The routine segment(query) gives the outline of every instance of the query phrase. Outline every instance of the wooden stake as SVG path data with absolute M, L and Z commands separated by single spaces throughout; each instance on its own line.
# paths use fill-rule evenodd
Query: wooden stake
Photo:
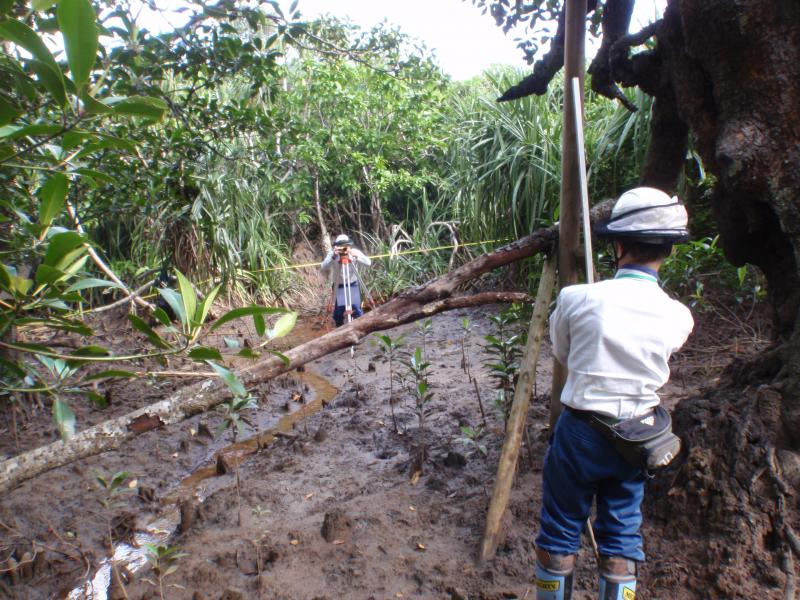
M 544 332 L 545 323 L 555 283 L 555 270 L 556 258 L 550 255 L 545 262 L 541 276 L 533 313 L 529 329 L 528 340 L 521 361 L 521 366 L 514 396 L 506 427 L 506 434 L 488 512 L 479 558 L 481 562 L 493 557 L 498 544 L 502 518 L 507 506 L 516 468 L 523 431 L 526 420 L 535 378 L 535 373 Z

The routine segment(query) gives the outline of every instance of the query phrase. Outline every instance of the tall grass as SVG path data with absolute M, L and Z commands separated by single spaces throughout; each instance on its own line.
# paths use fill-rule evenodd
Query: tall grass
M 478 240 L 520 236 L 553 221 L 556 217 L 559 200 L 562 126 L 563 82 L 558 79 L 552 82 L 546 94 L 508 103 L 496 103 L 495 98 L 524 75 L 519 71 L 508 69 L 489 73 L 483 86 L 472 85 L 454 98 L 457 129 L 449 151 L 451 176 L 449 182 L 454 214 L 468 238 Z M 634 99 L 642 109 L 637 113 L 631 113 L 622 107 L 590 93 L 586 97 L 586 124 L 584 128 L 591 200 L 598 201 L 634 184 L 640 170 L 648 140 L 650 100 L 638 91 Z

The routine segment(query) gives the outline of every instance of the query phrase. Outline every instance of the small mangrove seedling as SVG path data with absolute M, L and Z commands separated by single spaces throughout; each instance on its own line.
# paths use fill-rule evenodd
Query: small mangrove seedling
M 464 445 L 467 449 L 467 456 L 473 454 L 475 450 L 480 451 L 485 457 L 488 453 L 487 446 L 478 442 L 484 433 L 483 427 L 474 428 L 467 426 L 461 426 L 460 429 L 464 437 L 457 438 L 456 440 Z
M 133 479 L 128 471 L 121 471 L 109 476 L 98 472 L 94 474 L 99 493 L 97 500 L 104 510 L 108 540 L 108 556 L 113 558 L 114 552 L 113 543 L 114 519 L 113 512 L 120 499 L 120 494 L 136 487 L 137 481 Z M 124 590 L 124 582 L 118 570 L 115 562 L 110 561 L 114 574 L 114 578 Z
M 389 393 L 389 403 L 394 429 L 397 434 L 399 431 L 395 413 L 394 406 L 396 399 L 394 395 L 393 387 L 395 378 L 400 378 L 400 374 L 395 372 L 395 361 L 399 359 L 400 349 L 403 345 L 404 341 L 404 336 L 402 335 L 394 339 L 387 335 L 378 335 L 379 345 L 379 349 L 383 360 L 388 363 L 390 388 Z
M 154 582 L 148 580 L 151 584 L 157 586 L 161 600 L 165 600 L 164 587 L 164 579 L 178 570 L 177 561 L 189 554 L 181 551 L 179 547 L 164 545 L 159 545 L 144 543 L 146 557 L 158 581 Z
M 472 330 L 472 326 L 468 317 L 464 317 L 461 322 L 462 333 L 460 341 L 462 358 L 461 359 L 461 367 L 467 375 L 470 382 L 472 378 L 471 374 L 469 358 L 466 352 L 466 345 Z
M 210 365 L 219 373 L 234 396 L 222 404 L 220 409 L 223 414 L 223 419 L 217 429 L 217 436 L 227 429 L 231 432 L 232 443 L 236 443 L 238 435 L 244 431 L 244 423 L 252 427 L 252 422 L 242 413 L 246 410 L 257 408 L 257 403 L 255 398 L 248 394 L 244 386 L 234 373 L 221 366 L 209 361 Z M 235 477 L 238 508 L 237 521 L 240 527 L 242 523 L 241 496 L 241 485 L 238 461 L 234 461 L 235 465 Z
M 421 348 L 423 356 L 427 356 L 427 343 L 429 339 L 433 332 L 432 319 L 428 318 L 418 323 L 418 327 L 421 337 Z
M 434 394 L 429 391 L 428 380 L 428 371 L 431 365 L 425 360 L 422 348 L 418 347 L 405 363 L 409 380 L 412 385 L 411 389 L 415 402 L 415 409 L 418 419 L 419 426 L 418 433 L 418 462 L 420 474 L 424 469 L 423 465 L 427 455 L 425 443 L 425 417 L 427 413 L 427 405 Z
M 519 362 L 525 342 L 525 334 L 518 332 L 520 319 L 519 310 L 512 307 L 489 317 L 495 328 L 495 334 L 483 337 L 487 343 L 484 347 L 488 357 L 485 363 L 489 370 L 490 377 L 495 380 L 498 393 L 494 403 L 503 417 L 505 423 L 513 398 L 516 381 L 519 369 Z

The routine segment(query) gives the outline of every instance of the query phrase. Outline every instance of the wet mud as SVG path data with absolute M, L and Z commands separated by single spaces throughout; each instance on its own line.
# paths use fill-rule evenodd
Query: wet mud
M 495 393 L 481 345 L 491 329 L 487 316 L 498 307 L 435 316 L 428 346 L 431 391 L 424 442 L 428 451 L 421 475 L 416 473 L 419 438 L 412 397 L 395 383 L 395 411 L 399 427 L 395 432 L 390 412 L 388 365 L 381 361 L 374 335 L 360 343 L 351 359 L 349 349 L 331 355 L 255 389 L 259 404 L 244 440 L 233 445 L 228 434 L 214 436 L 222 417 L 216 411 L 143 435 L 115 451 L 55 470 L 21 485 L 0 501 L 0 558 L 20 555 L 38 543 L 39 561 L 13 584 L 7 574 L 0 579 L 0 597 L 35 599 L 57 597 L 125 598 L 118 584 L 104 597 L 85 588 L 108 555 L 107 520 L 123 513 L 135 515 L 131 548 L 147 540 L 176 547 L 186 554 L 162 581 L 165 598 L 203 600 L 246 598 L 281 599 L 533 599 L 534 541 L 540 497 L 542 460 L 547 445 L 551 356 L 544 345 L 527 425 L 529 443 L 524 445 L 496 559 L 482 566 L 475 561 L 502 442 L 503 419 L 492 403 Z M 646 550 L 653 559 L 642 566 L 639 598 L 687 600 L 698 596 L 676 534 L 662 515 L 645 521 Z M 137 481 L 109 512 L 99 505 L 93 474 L 128 470 Z M 131 599 L 160 597 L 156 574 L 147 564 L 123 569 L 124 593 Z M 663 392 L 667 406 L 707 383 L 707 374 L 675 364 L 678 374 Z M 115 408 L 121 412 L 156 400 L 181 383 L 172 381 L 130 387 Z M 596 598 L 596 564 L 587 543 L 578 557 L 575 600 Z M 484 425 L 475 390 L 462 365 L 461 321 L 468 316 L 474 327 L 465 349 L 487 412 Z M 52 435 L 52 425 L 33 421 L 22 444 L 37 445 Z M 405 334 L 407 350 L 423 344 L 418 326 L 408 325 L 386 332 L 393 337 Z M 484 428 L 479 447 L 467 441 L 461 427 Z M 309 323 L 299 335 L 319 335 L 320 324 Z M 78 414 L 84 423 L 102 419 L 98 414 Z M 246 328 L 234 333 L 244 339 L 249 335 Z M 14 453 L 7 439 L 2 451 Z

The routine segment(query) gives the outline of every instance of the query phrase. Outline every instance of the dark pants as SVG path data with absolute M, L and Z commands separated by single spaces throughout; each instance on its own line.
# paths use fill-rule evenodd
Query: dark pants
M 334 309 L 333 314 L 333 318 L 337 327 L 342 326 L 345 321 L 345 306 L 337 304 Z M 357 318 L 363 315 L 363 312 L 361 308 L 360 302 L 353 302 L 352 307 L 352 317 Z
M 576 554 L 580 546 L 580 538 L 594 498 L 597 502 L 597 514 L 594 529 L 600 553 L 609 556 L 621 556 L 638 562 L 645 559 L 640 531 L 642 517 L 640 506 L 643 499 L 646 476 L 641 470 L 628 464 L 600 433 L 565 409 L 557 422 L 551 444 L 546 452 L 543 473 L 543 493 L 540 528 L 536 543 L 539 548 L 558 554 Z

